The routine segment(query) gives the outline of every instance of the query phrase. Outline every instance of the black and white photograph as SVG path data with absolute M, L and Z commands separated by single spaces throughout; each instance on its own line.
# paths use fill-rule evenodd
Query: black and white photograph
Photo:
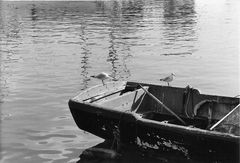
M 0 0 L 0 163 L 7 163 L 240 163 L 240 0 L 235 0 Z

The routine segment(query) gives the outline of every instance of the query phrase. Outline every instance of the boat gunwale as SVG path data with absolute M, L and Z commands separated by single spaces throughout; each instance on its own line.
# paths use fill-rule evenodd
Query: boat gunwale
M 128 87 L 135 86 L 136 90 L 139 84 L 143 86 L 148 86 L 149 88 L 154 87 L 168 88 L 172 89 L 181 90 L 186 90 L 186 86 L 185 88 L 180 87 L 176 87 L 170 86 L 172 87 L 161 85 L 156 84 L 158 83 L 144 83 L 140 82 L 126 81 L 119 81 L 117 82 L 109 82 L 105 84 L 106 86 L 110 84 L 114 85 L 114 83 L 125 86 L 125 87 L 123 90 L 122 88 L 114 89 L 116 92 L 119 91 L 123 91 Z M 192 88 L 198 91 L 199 95 L 200 95 L 203 97 L 207 97 L 209 98 L 204 100 L 214 100 L 219 101 L 219 99 L 229 99 L 229 98 L 237 100 L 238 98 L 238 103 L 234 102 L 230 103 L 227 104 L 237 105 L 236 106 L 240 103 L 240 98 L 236 97 L 232 97 L 219 95 L 213 94 L 208 94 L 200 93 L 202 92 L 198 89 Z M 85 94 L 90 91 L 94 90 L 96 88 L 103 88 L 104 85 L 99 84 L 89 88 L 77 94 L 73 97 L 72 96 L 71 100 L 78 102 L 82 101 L 88 103 L 87 101 L 83 101 L 87 99 L 83 99 L 79 98 L 80 96 Z M 113 93 L 113 90 L 111 91 L 102 92 L 102 94 L 109 93 Z M 140 89 L 139 87 L 138 89 Z M 98 96 L 97 94 L 96 96 Z M 90 96 L 89 98 L 91 98 Z

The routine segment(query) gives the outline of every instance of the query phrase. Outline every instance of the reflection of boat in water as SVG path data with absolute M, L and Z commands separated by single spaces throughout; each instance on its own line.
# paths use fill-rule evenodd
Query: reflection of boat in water
M 104 142 L 98 144 L 92 147 L 86 149 L 82 152 L 80 156 L 80 160 L 76 163 L 106 163 L 104 162 L 113 163 L 131 163 L 135 162 L 142 163 L 154 163 L 158 162 L 165 163 L 188 163 L 193 161 L 179 155 L 174 155 L 171 153 L 163 153 L 159 154 L 151 151 L 144 151 L 140 149 L 133 146 L 127 146 L 129 145 L 121 146 L 121 147 L 119 151 L 111 150 L 112 142 L 108 141 L 104 141 Z
M 239 131 L 239 98 L 226 97 L 220 96 L 200 94 L 198 90 L 188 87 L 184 88 L 170 87 L 158 85 L 130 82 L 117 82 L 93 87 L 81 93 L 69 101 L 69 106 L 74 119 L 79 128 L 98 136 L 107 140 L 116 140 L 122 144 L 132 145 L 155 152 L 171 152 L 178 153 L 187 157 L 197 154 L 201 154 L 208 155 L 208 158 L 215 157 L 227 160 L 238 160 L 240 136 Z

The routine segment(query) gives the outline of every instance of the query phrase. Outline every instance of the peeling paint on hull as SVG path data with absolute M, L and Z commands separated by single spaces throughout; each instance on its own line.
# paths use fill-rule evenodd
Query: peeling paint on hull
M 188 156 L 188 151 L 185 147 L 181 146 L 178 145 L 174 143 L 169 140 L 158 141 L 154 144 L 149 144 L 149 143 L 142 140 L 138 137 L 136 139 L 136 144 L 141 148 L 147 149 L 149 148 L 157 150 L 160 149 L 164 150 L 165 149 L 166 151 L 173 150 L 178 151 L 182 153 L 186 156 Z M 163 137 L 162 139 L 164 139 Z

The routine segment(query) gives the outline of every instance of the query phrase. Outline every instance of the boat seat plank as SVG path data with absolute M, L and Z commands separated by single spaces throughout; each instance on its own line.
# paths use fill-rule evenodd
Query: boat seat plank
M 110 107 L 116 109 L 122 108 L 120 109 L 123 110 L 125 108 L 132 111 L 137 107 L 145 93 L 142 89 L 137 89 L 137 90 L 130 92 L 128 92 L 120 96 L 115 97 L 109 100 L 103 101 L 101 103 L 102 106 L 106 107 Z

